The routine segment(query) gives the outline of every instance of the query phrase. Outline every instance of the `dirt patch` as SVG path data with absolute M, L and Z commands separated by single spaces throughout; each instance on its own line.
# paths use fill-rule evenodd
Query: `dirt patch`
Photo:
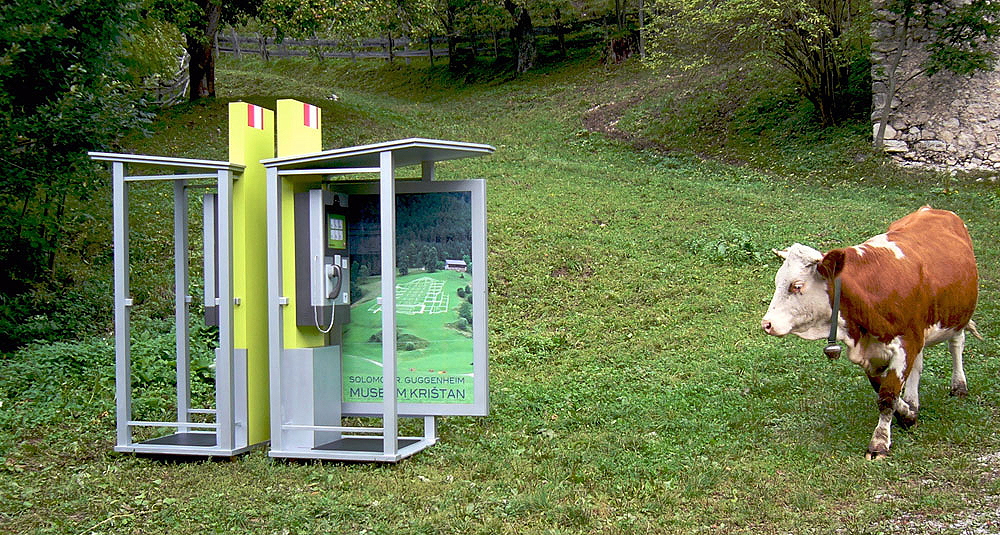
M 593 275 L 593 271 L 588 264 L 580 268 L 572 268 L 565 266 L 559 267 L 549 273 L 552 278 L 565 278 L 573 276 L 581 280 L 589 280 Z
M 992 495 L 969 502 L 966 509 L 957 513 L 936 515 L 921 513 L 911 514 L 907 513 L 891 522 L 893 528 L 889 532 L 913 535 L 948 534 L 953 533 L 965 535 L 995 535 L 1000 534 L 1000 496 Z
M 591 132 L 602 133 L 613 139 L 619 140 L 627 143 L 639 150 L 652 149 L 662 152 L 667 152 L 667 147 L 643 137 L 638 136 L 633 133 L 619 129 L 618 124 L 626 111 L 636 106 L 643 100 L 644 96 L 634 96 L 629 98 L 596 105 L 584 112 L 582 119 L 584 127 Z
M 927 513 L 923 512 L 905 513 L 890 522 L 891 527 L 888 531 L 892 533 L 905 533 L 909 535 L 951 534 L 974 535 L 1000 535 L 1000 495 L 966 496 L 966 507 L 958 512 L 950 513 Z M 1000 451 L 981 456 L 976 459 L 984 487 L 988 487 L 994 481 L 1000 478 Z M 872 526 L 881 529 L 885 526 Z

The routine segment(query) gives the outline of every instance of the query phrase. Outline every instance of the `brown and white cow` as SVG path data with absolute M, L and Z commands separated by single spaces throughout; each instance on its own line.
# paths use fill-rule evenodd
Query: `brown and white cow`
M 925 207 L 892 223 L 887 231 L 861 244 L 824 253 L 797 243 L 777 253 L 784 261 L 775 278 L 776 290 L 761 324 L 766 333 L 776 336 L 794 334 L 809 340 L 824 338 L 831 330 L 835 279 L 840 278 L 842 289 L 836 339 L 846 344 L 848 358 L 863 368 L 878 396 L 879 421 L 868 446 L 867 458 L 876 459 L 888 455 L 891 443 L 890 426 L 894 412 L 904 429 L 916 423 L 919 406 L 918 386 L 923 365 L 923 347 L 948 340 L 953 361 L 951 395 L 964 396 L 968 393 L 962 358 L 966 330 L 979 337 L 971 318 L 977 302 L 978 274 L 970 236 L 963 221 L 954 213 Z

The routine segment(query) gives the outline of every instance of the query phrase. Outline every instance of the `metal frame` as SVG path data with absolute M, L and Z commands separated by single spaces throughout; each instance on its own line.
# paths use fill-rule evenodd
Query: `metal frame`
M 93 160 L 111 163 L 113 191 L 114 299 L 116 390 L 116 452 L 218 456 L 231 456 L 250 449 L 246 439 L 245 421 L 239 421 L 237 414 L 246 411 L 245 350 L 234 350 L 232 253 L 233 247 L 233 184 L 246 167 L 228 162 L 115 153 L 89 152 Z M 177 377 L 177 420 L 172 422 L 132 420 L 132 405 L 130 342 L 130 309 L 133 303 L 130 293 L 129 258 L 129 181 L 172 181 L 174 194 L 176 363 Z M 219 346 L 216 353 L 216 409 L 195 409 L 190 406 L 190 363 L 188 326 L 190 297 L 187 293 L 188 287 L 188 188 L 204 186 L 189 183 L 189 180 L 214 180 L 218 196 L 219 240 Z M 132 436 L 134 427 L 160 427 L 177 429 L 175 434 L 135 443 Z M 165 169 L 171 174 L 127 174 L 126 167 Z M 215 414 L 215 423 L 194 423 L 190 417 L 194 414 Z
M 299 179 L 320 182 L 323 175 L 379 174 L 383 313 L 382 332 L 395 333 L 396 312 L 395 293 L 396 278 L 395 267 L 395 170 L 400 167 L 420 164 L 423 181 L 433 181 L 436 161 L 487 155 L 496 149 L 487 145 L 417 138 L 390 142 L 331 150 L 319 153 L 261 160 L 267 172 L 269 355 L 271 410 L 271 456 L 340 460 L 396 462 L 433 445 L 437 440 L 435 416 L 423 416 L 424 432 L 421 437 L 400 437 L 398 433 L 399 406 L 394 388 L 385 388 L 380 414 L 383 426 L 370 428 L 285 423 L 283 419 L 282 360 L 284 352 L 284 307 L 289 302 L 282 284 L 282 181 Z M 331 446 L 298 447 L 285 443 L 283 432 L 291 429 L 356 434 L 343 436 Z M 389 336 L 383 339 L 383 385 L 396 384 L 396 337 Z

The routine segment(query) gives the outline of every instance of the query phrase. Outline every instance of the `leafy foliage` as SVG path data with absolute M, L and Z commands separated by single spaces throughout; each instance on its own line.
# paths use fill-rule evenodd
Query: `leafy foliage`
M 932 30 L 934 37 L 927 47 L 930 54 L 924 66 L 928 77 L 945 70 L 958 75 L 970 75 L 978 71 L 990 71 L 997 61 L 997 54 L 983 46 L 995 41 L 1000 32 L 1000 3 L 993 0 L 974 0 L 957 4 L 939 0 L 897 0 L 897 9 L 907 11 L 916 8 L 927 27 Z
M 77 341 L 29 344 L 13 353 L 0 357 L 0 429 L 14 427 L 29 429 L 45 425 L 55 425 L 67 418 L 79 418 L 114 410 L 113 397 L 115 386 L 114 339 L 89 337 Z M 163 420 L 176 408 L 175 336 L 172 330 L 159 330 L 157 325 L 147 323 L 134 333 L 131 348 L 131 358 L 134 396 L 133 405 L 137 418 Z M 214 330 L 193 321 L 191 342 L 192 402 L 206 406 L 214 405 Z
M 703 65 L 706 61 L 723 62 L 739 59 L 749 63 L 763 51 L 765 59 L 786 70 L 796 79 L 804 95 L 816 108 L 823 125 L 830 125 L 843 121 L 851 114 L 852 100 L 849 91 L 852 64 L 860 57 L 867 57 L 869 48 L 868 27 L 871 10 L 870 2 L 859 0 L 796 0 L 792 1 L 768 0 L 728 0 L 712 3 L 689 0 L 655 0 L 654 11 L 659 13 L 650 28 L 651 61 L 655 64 L 678 63 L 694 66 Z
M 25 293 L 41 284 L 65 284 L 71 275 L 57 271 L 57 257 L 76 248 L 88 249 L 82 238 L 95 230 L 95 213 L 78 205 L 100 189 L 85 151 L 106 147 L 145 117 L 128 83 L 116 46 L 134 16 L 130 3 L 123 0 L 74 0 L 60 3 L 40 0 L 17 0 L 0 5 L 0 165 L 3 172 L 0 190 L 0 264 L 5 265 L 1 281 L 0 319 L 6 326 L 32 314 L 34 297 L 24 297 Z M 0 350 L 16 341 L 17 336 L 6 328 L 0 338 Z
M 997 59 L 995 52 L 981 47 L 994 40 L 1000 31 L 1000 3 L 993 0 L 971 0 L 967 2 L 954 2 L 947 0 L 888 0 L 885 7 L 899 15 L 895 30 L 899 40 L 896 49 L 886 67 L 885 75 L 888 94 L 879 113 L 880 117 L 874 140 L 875 146 L 882 146 L 894 96 L 905 80 L 898 70 L 909 42 L 917 29 L 931 32 L 926 46 L 929 56 L 921 67 L 928 77 L 945 70 L 957 75 L 968 75 L 992 69 Z
M 744 229 L 733 227 L 718 235 L 705 235 L 690 239 L 687 245 L 689 251 L 695 256 L 718 263 L 737 265 L 755 264 L 759 265 L 764 264 L 771 258 L 770 249 L 761 244 L 761 239 L 753 233 Z

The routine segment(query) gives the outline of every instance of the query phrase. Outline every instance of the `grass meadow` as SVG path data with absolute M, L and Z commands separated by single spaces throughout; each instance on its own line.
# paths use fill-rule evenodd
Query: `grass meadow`
M 440 444 L 396 465 L 279 461 L 259 450 L 231 460 L 166 460 L 114 454 L 113 338 L 101 337 L 30 346 L 0 359 L 0 533 L 269 533 L 443 534 L 820 533 L 869 534 L 998 532 L 1000 519 L 980 516 L 1000 505 L 1000 216 L 1000 194 L 996 183 L 897 170 L 866 152 L 864 136 L 793 145 L 778 138 L 744 137 L 734 152 L 706 160 L 701 152 L 644 149 L 583 127 L 588 110 L 670 90 L 661 74 L 631 66 L 609 69 L 590 59 L 548 67 L 519 78 L 456 82 L 440 67 L 335 62 L 219 60 L 219 101 L 178 107 L 151 126 L 151 136 L 130 139 L 125 151 L 224 160 L 225 102 L 237 98 L 272 108 L 277 98 L 298 98 L 323 108 L 324 148 L 416 136 L 488 143 L 497 148 L 492 156 L 440 164 L 437 179 L 486 178 L 488 211 L 490 415 L 440 419 Z M 769 252 L 797 241 L 824 249 L 859 243 L 924 204 L 956 211 L 966 221 L 976 247 L 981 279 L 977 323 L 985 341 L 971 340 L 966 349 L 969 398 L 949 398 L 950 358 L 942 345 L 926 351 L 919 425 L 907 432 L 894 425 L 892 455 L 882 462 L 865 461 L 864 452 L 877 418 L 874 395 L 861 370 L 844 359 L 830 362 L 822 355 L 823 342 L 768 338 L 758 326 L 773 291 L 778 260 Z M 169 272 L 169 230 L 151 220 L 134 225 L 135 247 L 147 247 L 141 270 L 154 280 L 134 291 L 152 297 L 172 291 L 154 275 Z M 171 359 L 169 331 L 151 303 L 147 319 L 136 332 L 139 366 L 155 378 Z M 621 127 L 677 123 L 670 109 L 649 105 L 622 119 Z M 149 191 L 132 198 L 167 211 L 170 196 Z M 162 396 L 136 400 L 169 411 L 169 387 Z

